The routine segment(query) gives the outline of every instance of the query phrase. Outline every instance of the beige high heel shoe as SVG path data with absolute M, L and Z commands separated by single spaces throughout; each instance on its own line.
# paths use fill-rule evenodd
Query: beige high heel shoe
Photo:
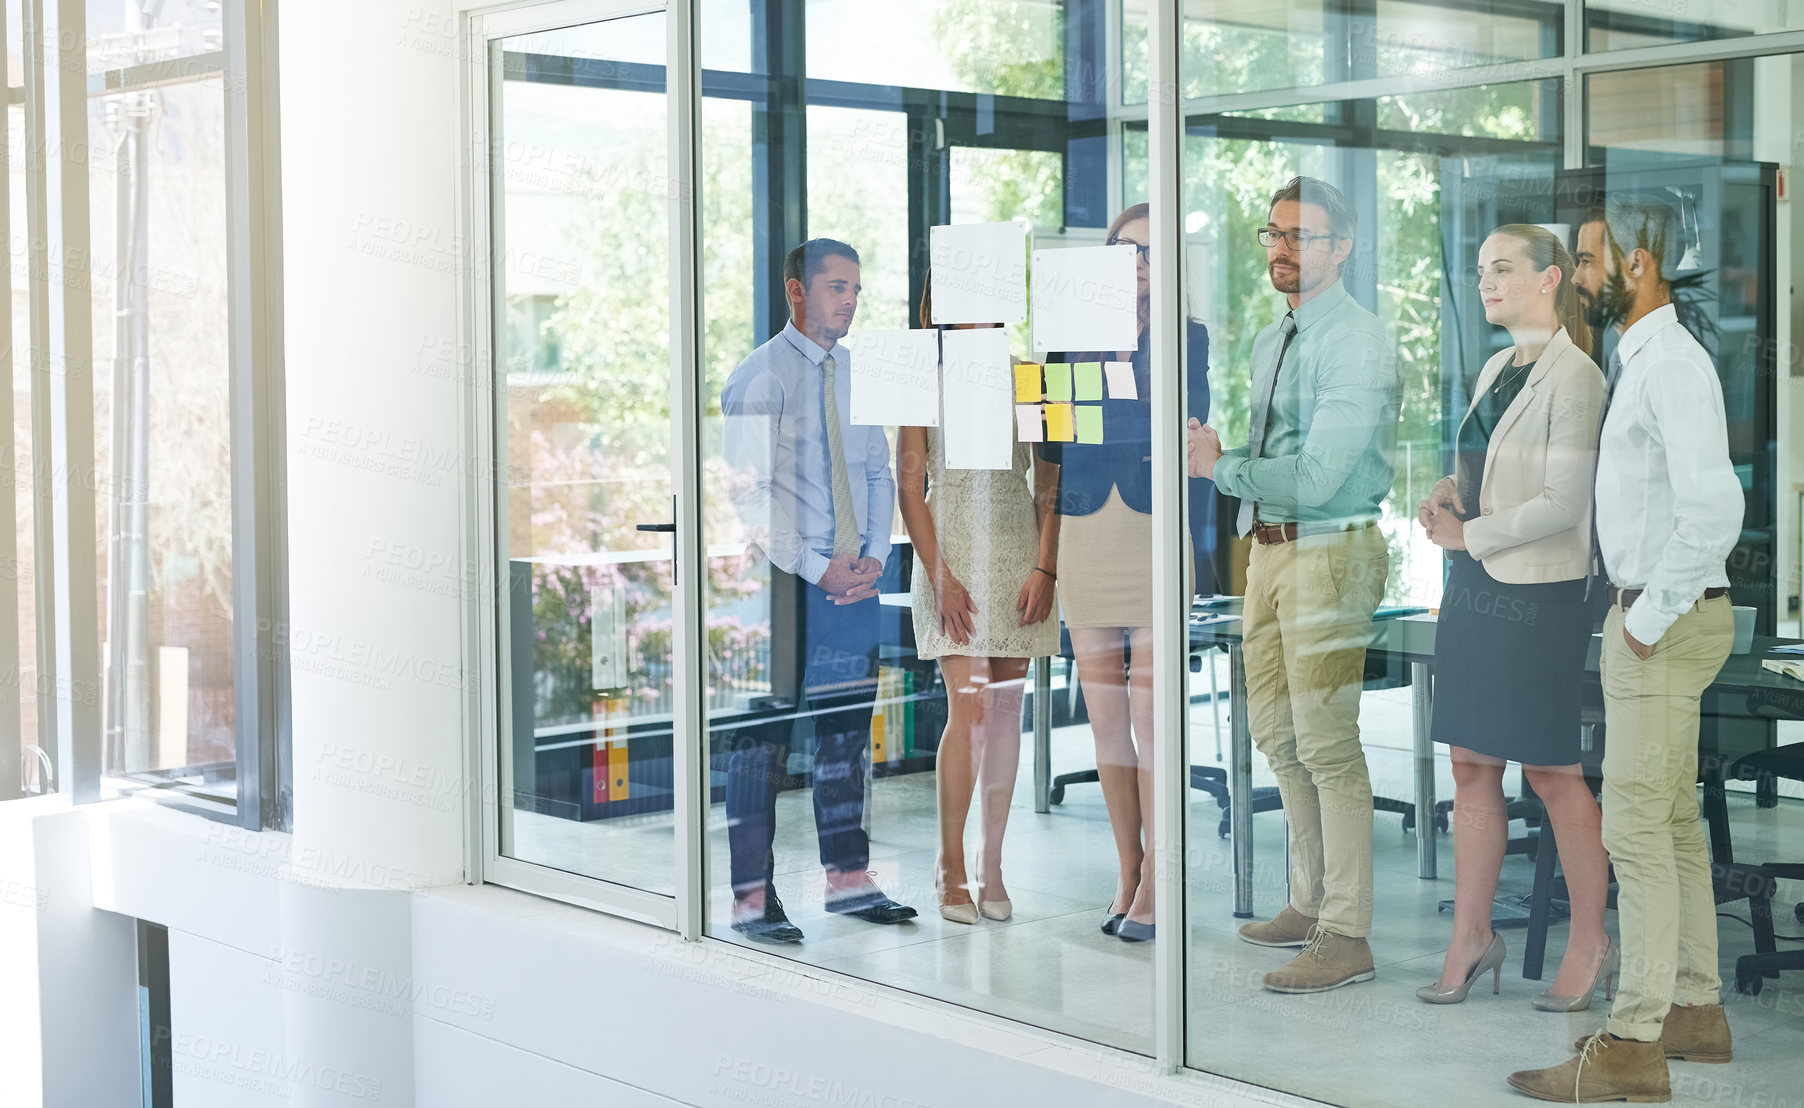
M 1012 903 L 1008 898 L 989 899 L 984 896 L 984 878 L 979 875 L 979 891 L 977 897 L 979 911 L 983 918 L 999 922 L 1008 920 L 1012 915 Z
M 1493 975 L 1493 995 L 1500 992 L 1501 968 L 1507 956 L 1507 949 L 1500 935 L 1493 931 L 1492 940 L 1464 981 L 1459 986 L 1443 987 L 1437 983 L 1431 983 L 1416 990 L 1417 997 L 1425 1002 L 1433 1004 L 1455 1004 L 1465 1000 L 1473 983 L 1488 969 Z
M 1611 940 L 1591 985 L 1579 996 L 1562 996 L 1546 991 L 1534 997 L 1532 1002 L 1535 1009 L 1552 1012 L 1575 1012 L 1589 1009 L 1592 995 L 1601 981 L 1605 987 L 1607 1000 L 1613 999 L 1613 985 L 1620 968 L 1620 948 Z
M 979 907 L 970 901 L 960 904 L 947 904 L 946 899 L 948 889 L 945 883 L 945 872 L 936 862 L 935 871 L 935 886 L 939 915 L 947 921 L 966 925 L 975 924 L 979 917 Z M 969 892 L 971 884 L 955 886 Z

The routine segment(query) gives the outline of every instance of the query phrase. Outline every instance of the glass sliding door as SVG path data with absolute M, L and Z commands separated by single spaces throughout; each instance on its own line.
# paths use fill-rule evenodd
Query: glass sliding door
M 495 502 L 501 702 L 497 845 L 499 856 L 668 896 L 676 891 L 673 760 L 675 587 L 672 428 L 669 381 L 669 123 L 665 83 L 665 16 L 658 12 L 496 39 L 490 44 L 490 165 Z
M 1155 251 L 1147 208 L 1122 199 L 1113 95 L 1121 86 L 1100 3 L 933 2 L 881 13 L 869 5 L 762 0 L 745 23 L 703 21 L 702 56 L 743 61 L 703 73 L 702 472 L 710 660 L 706 933 L 834 970 L 1148 1053 L 1155 1022 L 1151 699 L 1154 668 L 1182 664 L 1153 652 L 1152 389 L 1190 368 L 1192 397 L 1205 397 L 1206 337 L 1198 326 L 1155 361 L 1146 327 Z M 1062 783 L 1039 795 L 1034 768 L 1037 747 Z M 1050 676 L 1039 706 L 1032 671 L 1042 661 Z

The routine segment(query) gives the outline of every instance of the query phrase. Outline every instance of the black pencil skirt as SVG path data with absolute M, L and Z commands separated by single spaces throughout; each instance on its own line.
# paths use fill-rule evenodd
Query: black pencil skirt
M 1537 766 L 1569 765 L 1580 761 L 1579 734 L 1584 666 L 1593 619 L 1583 579 L 1541 584 L 1505 584 L 1490 576 L 1481 562 L 1458 550 L 1449 554 L 1449 574 L 1439 612 L 1434 678 L 1433 740 L 1499 758 Z

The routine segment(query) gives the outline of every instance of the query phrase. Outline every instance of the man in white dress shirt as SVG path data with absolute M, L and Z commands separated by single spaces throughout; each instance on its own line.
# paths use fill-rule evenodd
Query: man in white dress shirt
M 1680 216 L 1658 198 L 1625 195 L 1606 202 L 1603 221 L 1581 226 L 1576 281 L 1614 322 L 1621 336 L 1608 368 L 1596 487 L 1597 544 L 1610 587 L 1600 663 L 1606 710 L 1602 833 L 1618 879 L 1622 980 L 1606 1029 L 1579 1041 L 1577 1056 L 1555 1068 L 1511 1074 L 1511 1086 L 1546 1101 L 1671 1100 L 1667 1058 L 1704 1062 L 1730 1061 L 1730 1034 L 1720 1001 L 1715 913 L 1708 848 L 1696 797 L 1700 698 L 1729 654 L 1734 629 L 1724 560 L 1739 538 L 1744 492 L 1731 466 L 1721 385 L 1705 350 L 1675 319 L 1669 287 L 1682 249 Z
M 716 735 L 717 749 L 728 754 L 725 802 L 734 900 L 731 929 L 754 941 L 776 944 L 803 940 L 774 890 L 774 845 L 777 795 L 788 782 L 788 757 L 800 722 L 813 725 L 813 798 L 820 858 L 827 879 L 825 910 L 880 924 L 902 923 L 917 913 L 885 896 L 868 874 L 869 842 L 865 827 L 865 760 L 876 688 L 880 621 L 876 585 L 889 553 L 894 496 L 889 443 L 882 427 L 853 425 L 849 420 L 850 358 L 839 342 L 850 331 L 861 289 L 859 255 L 849 244 L 816 237 L 790 251 L 783 271 L 792 320 L 736 367 L 723 389 L 724 458 L 730 468 L 733 501 L 751 542 L 770 562 L 772 606 L 799 596 L 801 608 L 790 631 L 772 614 L 771 658 L 785 653 L 798 661 L 797 688 L 772 689 L 786 703 L 767 718 L 751 718 Z

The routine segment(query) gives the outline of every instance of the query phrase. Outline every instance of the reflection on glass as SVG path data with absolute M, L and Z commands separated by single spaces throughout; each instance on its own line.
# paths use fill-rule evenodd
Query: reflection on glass
M 655 892 L 674 893 L 672 810 L 672 544 L 665 527 L 673 522 L 668 375 L 667 124 L 662 68 L 643 61 L 661 58 L 664 16 L 655 14 L 500 42 L 493 57 L 500 106 L 493 127 L 494 279 L 504 308 L 494 323 L 506 475 L 495 514 L 506 525 L 506 624 L 511 710 L 502 747 L 501 852 L 505 855 Z M 627 65 L 638 62 L 634 88 L 608 87 Z M 443 584 L 403 574 L 424 589 Z
M 950 174 L 950 211 L 952 223 L 996 222 L 1026 218 L 1035 228 L 1056 229 L 1064 220 L 1063 157 L 1052 151 L 998 149 L 958 146 L 952 148 Z
M 1708 41 L 1804 28 L 1804 15 L 1793 5 L 1756 2 L 1711 2 L 1696 0 L 1584 0 L 1585 50 L 1592 52 L 1613 51 L 1672 43 Z
M 1069 6 L 1061 0 L 1027 4 L 998 0 L 923 0 L 905 5 L 877 6 L 857 0 L 820 0 L 807 5 L 807 76 L 812 79 L 1027 97 L 1061 98 L 1064 93 L 1063 45 Z M 732 41 L 730 32 L 704 34 L 704 38 Z
M 90 101 L 90 208 L 94 301 L 96 465 L 108 477 L 96 496 L 102 559 L 101 606 L 107 772 L 173 779 L 228 801 L 235 793 L 235 731 L 230 464 L 223 85 L 214 77 L 166 87 L 122 93 Z
M 223 48 L 222 5 L 218 0 L 166 0 L 160 3 L 108 0 L 86 0 L 88 72 L 95 73 L 176 58 L 186 58 L 218 51 Z M 416 13 L 415 23 L 428 23 Z M 448 27 L 437 33 L 448 35 Z
M 1183 50 L 1184 96 L 1194 98 L 1317 85 L 1376 77 L 1425 77 L 1461 69 L 1556 56 L 1564 17 L 1558 4 L 1531 8 L 1501 0 L 1458 4 L 1382 0 L 1361 10 L 1344 12 L 1305 0 L 1276 0 L 1251 4 L 1236 0 L 1188 0 L 1184 5 Z M 1148 0 L 1121 0 L 1124 104 L 1146 102 L 1145 40 Z

